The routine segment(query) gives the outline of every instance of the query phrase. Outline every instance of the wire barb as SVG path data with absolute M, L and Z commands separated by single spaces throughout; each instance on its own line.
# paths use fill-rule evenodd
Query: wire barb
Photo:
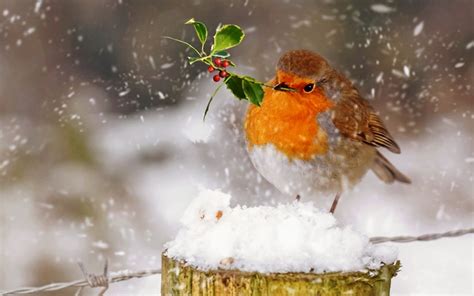
M 91 287 L 87 279 L 68 282 L 58 283 L 53 283 L 39 287 L 24 287 L 10 290 L 6 291 L 0 291 L 0 295 L 4 296 L 7 295 L 14 295 L 33 294 L 41 292 L 54 291 L 62 290 L 68 288 L 79 287 Z M 158 274 L 161 274 L 161 269 L 149 269 L 147 270 L 135 271 L 123 270 L 116 272 L 112 272 L 109 276 L 109 284 L 117 282 L 126 281 L 135 278 L 141 278 L 150 276 Z M 79 291 L 74 294 L 77 296 L 80 291 Z
M 98 292 L 100 293 L 97 295 L 100 296 L 104 295 L 107 290 L 109 286 L 108 267 L 108 259 L 105 260 L 105 261 L 103 274 L 99 275 L 96 275 L 88 273 L 84 266 L 82 262 L 78 262 L 78 264 L 88 284 L 91 288 L 102 287 L 104 288 Z M 83 287 L 80 287 L 75 294 L 75 296 L 79 296 L 82 291 Z

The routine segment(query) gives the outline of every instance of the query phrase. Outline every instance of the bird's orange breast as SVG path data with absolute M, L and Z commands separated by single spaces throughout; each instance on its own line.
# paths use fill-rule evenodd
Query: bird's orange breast
M 278 91 L 271 89 L 266 89 L 264 98 L 261 107 L 251 105 L 248 110 L 245 122 L 245 130 L 248 143 L 250 150 L 255 145 L 260 145 L 273 144 L 279 151 L 284 153 L 291 159 L 299 159 L 308 160 L 318 155 L 326 153 L 328 148 L 327 134 L 319 126 L 316 119 L 318 113 L 327 111 L 332 105 L 332 104 L 319 89 L 315 89 L 312 93 L 308 94 L 301 91 L 291 92 Z M 293 77 L 287 77 L 286 81 L 291 78 L 291 86 L 297 88 L 307 82 L 303 81 L 299 81 Z M 284 76 L 287 73 L 277 73 Z

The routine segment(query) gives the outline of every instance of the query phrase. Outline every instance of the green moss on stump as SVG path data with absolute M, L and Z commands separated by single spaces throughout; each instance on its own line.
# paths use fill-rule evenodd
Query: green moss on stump
M 399 262 L 384 266 L 379 270 L 367 272 L 333 273 L 318 274 L 308 273 L 278 273 L 264 274 L 253 272 L 243 272 L 235 270 L 221 270 L 201 271 L 176 260 L 166 257 L 163 253 L 162 258 L 162 280 L 161 295 L 212 296 L 226 295 L 253 296 L 273 296 L 292 295 L 296 296 L 319 295 L 323 296 L 340 295 L 390 295 L 390 288 L 391 280 L 396 274 L 400 266 Z

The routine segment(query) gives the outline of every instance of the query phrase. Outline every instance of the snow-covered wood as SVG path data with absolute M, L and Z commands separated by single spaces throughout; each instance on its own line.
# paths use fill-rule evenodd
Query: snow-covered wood
M 318 274 L 314 273 L 272 273 L 244 272 L 236 270 L 226 270 L 222 269 L 202 271 L 191 266 L 168 257 L 163 254 L 162 259 L 162 278 L 161 295 L 192 295 L 206 295 L 210 296 L 219 295 L 271 295 L 275 296 L 284 295 L 304 296 L 309 295 L 390 295 L 391 280 L 396 274 L 400 265 L 398 261 L 393 264 L 383 266 L 378 270 L 373 270 L 366 272 L 338 272 Z
M 347 226 L 340 226 L 332 214 L 318 210 L 312 202 L 295 202 L 273 206 L 246 207 L 237 205 L 230 207 L 231 196 L 220 191 L 203 190 L 190 204 L 181 219 L 182 227 L 174 239 L 166 244 L 162 257 L 162 295 L 347 295 L 389 295 L 391 279 L 396 273 L 399 267 L 396 248 L 388 246 L 371 244 L 368 237 Z

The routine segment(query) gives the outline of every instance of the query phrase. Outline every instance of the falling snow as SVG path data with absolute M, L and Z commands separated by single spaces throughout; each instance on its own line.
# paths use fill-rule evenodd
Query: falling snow
M 248 102 L 234 100 L 224 86 L 214 100 L 204 122 L 203 111 L 216 86 L 204 65 L 187 63 L 185 46 L 164 40 L 163 36 L 183 38 L 200 48 L 192 27 L 183 25 L 182 13 L 201 11 L 196 17 L 209 25 L 209 39 L 206 46 L 211 47 L 215 24 L 231 21 L 220 12 L 232 11 L 232 20 L 246 30 L 246 37 L 240 46 L 228 50 L 237 66 L 232 71 L 268 82 L 272 79 L 279 56 L 289 48 L 306 48 L 319 52 L 341 73 L 345 74 L 373 107 L 401 148 L 402 153 L 396 156 L 385 149 L 378 150 L 412 179 L 412 185 L 383 184 L 370 171 L 352 191 L 344 193 L 332 229 L 346 230 L 366 247 L 364 236 L 419 234 L 472 226 L 472 187 L 474 183 L 472 52 L 474 44 L 468 0 L 455 4 L 449 1 L 419 1 L 414 6 L 395 1 L 362 2 L 326 1 L 291 2 L 247 1 L 243 3 L 194 1 L 187 3 L 185 10 L 175 1 L 108 1 L 106 7 L 95 1 L 84 1 L 74 6 L 63 1 L 4 1 L 0 13 L 0 209 L 3 256 L 0 265 L 7 271 L 0 279 L 0 286 L 4 287 L 72 278 L 71 268 L 78 259 L 93 263 L 90 269 L 96 269 L 107 257 L 114 270 L 159 267 L 161 245 L 177 235 L 180 219 L 203 183 L 206 188 L 219 188 L 232 195 L 232 207 L 224 205 L 226 211 L 220 221 L 194 221 L 216 229 L 229 222 L 244 218 L 230 213 L 248 213 L 263 206 L 273 206 L 279 222 L 290 224 L 277 210 L 279 206 L 295 215 L 312 201 L 315 208 L 327 209 L 332 198 L 304 199 L 299 207 L 291 202 L 294 198 L 280 193 L 256 172 L 247 155 L 248 144 L 242 131 Z M 472 238 L 466 237 L 428 243 L 398 244 L 403 268 L 393 282 L 393 294 L 471 294 L 472 276 Z M 142 279 L 122 285 L 110 285 L 111 295 L 157 293 L 156 278 L 149 282 Z M 275 232 L 287 237 L 295 236 L 301 248 L 301 236 L 318 242 L 306 228 L 299 232 L 287 227 Z M 217 246 L 228 243 L 232 252 L 237 250 L 229 242 L 233 234 L 226 231 Z M 315 215 L 323 221 L 330 221 L 324 212 Z M 303 266 L 306 253 L 300 252 L 298 262 Z M 32 263 L 36 269 L 49 272 L 31 272 Z M 238 227 L 253 227 L 244 221 Z M 361 253 L 347 261 L 354 263 Z M 293 240 L 282 240 L 281 247 Z
M 423 21 L 419 23 L 415 26 L 413 33 L 413 36 L 418 36 L 423 30 L 424 26 L 424 22 Z
M 374 4 L 370 6 L 371 10 L 378 13 L 389 13 L 395 11 L 395 9 L 384 4 Z
M 165 63 L 161 65 L 160 68 L 163 69 L 168 69 L 174 66 L 174 63 Z
M 121 97 L 125 96 L 130 93 L 131 90 L 130 89 L 126 89 L 126 90 L 119 92 L 118 96 L 119 95 Z
M 410 77 L 410 69 L 409 67 L 405 65 L 404 67 L 403 65 L 403 71 L 406 77 Z
M 40 10 L 42 6 L 43 2 L 43 0 L 37 0 L 35 4 L 34 11 L 35 13 L 39 13 Z

